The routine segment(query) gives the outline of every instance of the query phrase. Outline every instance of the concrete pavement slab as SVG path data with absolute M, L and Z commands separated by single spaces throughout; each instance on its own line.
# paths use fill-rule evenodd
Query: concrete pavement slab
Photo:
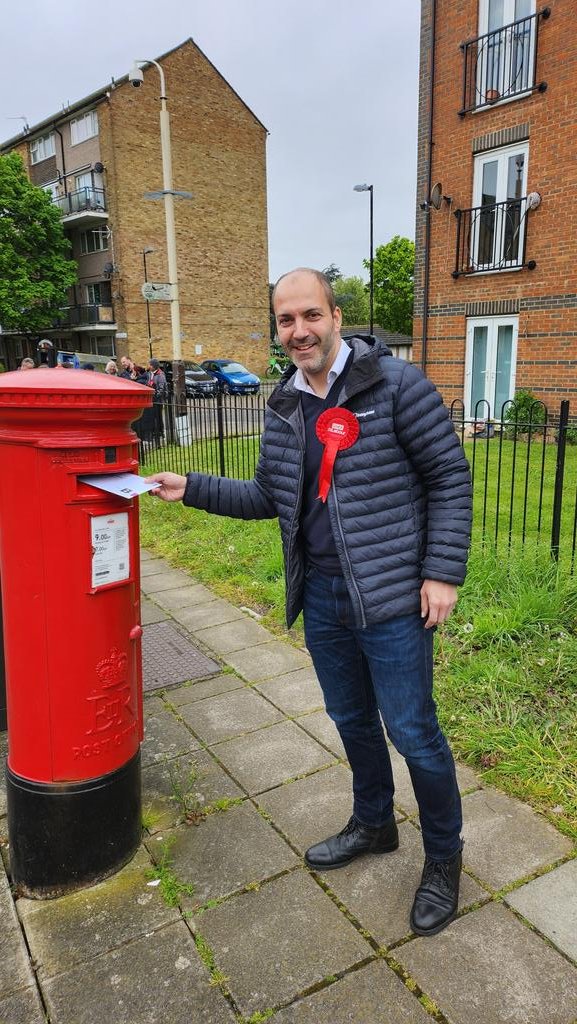
M 183 682 L 195 678 L 202 678 L 220 671 L 218 663 L 204 655 L 188 636 L 183 635 L 183 631 L 177 628 L 172 620 L 146 626 L 143 630 L 142 646 L 143 668 L 143 685 L 146 692 Z
M 145 719 L 145 737 L 141 747 L 141 762 L 143 768 L 149 765 L 171 759 L 188 753 L 201 747 L 200 743 L 183 724 L 179 722 L 171 711 L 166 710 L 158 713 L 147 713 Z
M 389 750 L 393 771 L 395 787 L 395 805 L 402 809 L 409 816 L 414 815 L 419 811 L 406 761 L 390 743 Z M 458 786 L 460 793 L 479 788 L 481 784 L 474 772 L 467 766 L 457 763 L 456 770 Z
M 517 910 L 567 955 L 577 961 L 577 860 L 572 860 L 512 892 L 506 896 L 506 902 Z
M 271 638 L 269 631 L 247 616 L 222 625 L 210 627 L 196 631 L 199 639 L 212 650 L 221 655 L 269 642 Z
M 144 626 L 159 622 L 164 621 L 168 618 L 168 614 L 151 601 L 144 597 L 141 601 L 141 614 L 140 623 Z
M 313 668 L 311 666 L 256 684 L 256 689 L 269 699 L 278 707 L 288 715 L 295 716 L 321 708 L 324 709 L 324 702 L 322 692 Z
M 45 1024 L 46 1019 L 37 988 L 33 986 L 19 991 L 4 999 L 0 998 L 0 1024 Z
M 225 660 L 249 682 L 257 682 L 261 680 L 310 666 L 311 662 L 309 655 L 280 641 L 271 640 L 269 643 L 233 652 L 227 655 Z
M 242 791 L 206 751 L 200 751 L 145 768 L 142 773 L 142 800 L 143 812 L 149 821 L 147 828 L 153 834 L 163 829 L 175 826 L 186 818 L 186 813 L 200 811 L 215 800 L 236 798 L 243 795 Z
M 337 832 L 346 824 L 352 810 L 352 775 L 348 767 L 336 765 L 318 772 L 306 778 L 298 780 L 269 791 L 258 797 L 258 803 L 271 817 L 274 823 L 302 853 L 312 844 Z
M 243 1015 L 249 1015 L 291 999 L 304 989 L 319 982 L 327 976 L 361 961 L 372 953 L 371 948 L 306 872 L 297 870 L 262 886 L 259 891 L 241 894 L 213 909 L 208 910 L 195 920 L 198 930 L 213 950 L 217 966 L 228 978 L 227 984 Z
M 188 577 L 188 583 L 182 586 L 176 588 L 155 593 L 155 599 L 163 608 L 172 613 L 183 608 L 206 604 L 217 599 L 213 591 L 201 584 L 193 583 Z
M 577 970 L 535 934 L 522 924 L 502 905 L 490 904 L 460 918 L 434 938 L 420 938 L 397 949 L 394 955 L 416 980 L 419 985 L 437 1004 L 452 1024 L 573 1024 L 577 1013 Z
M 346 760 L 346 753 L 343 745 L 335 725 L 329 717 L 325 710 L 321 710 L 298 717 L 299 724 L 309 733 L 321 743 L 335 753 L 336 756 Z
M 30 964 L 28 953 L 21 931 L 8 882 L 2 868 L 0 866 L 0 915 L 2 939 L 0 961 L 0 998 L 4 998 L 21 990 L 29 988 L 36 984 Z
M 241 785 L 252 794 L 271 788 L 297 775 L 311 772 L 331 762 L 333 757 L 291 722 L 283 722 L 250 734 L 214 745 L 213 752 Z
M 387 946 L 411 934 L 409 919 L 415 892 L 420 880 L 424 859 L 424 854 L 420 834 L 409 821 L 399 825 L 399 849 L 391 853 L 365 856 L 338 870 L 323 873 L 322 877 L 327 885 L 380 944 Z M 488 895 L 468 875 L 462 875 L 459 902 L 459 910 Z
M 249 802 L 222 812 L 210 815 L 197 826 L 181 826 L 173 832 L 174 842 L 170 849 L 171 869 L 180 881 L 194 885 L 194 905 L 235 892 L 247 884 L 260 881 L 298 863 L 298 858 L 284 841 L 260 815 Z M 152 855 L 157 851 L 159 839 L 146 839 L 146 844 Z
M 279 1012 L 273 1019 L 274 1024 L 376 1024 L 382 1022 L 388 1024 L 431 1024 L 432 1018 L 427 1014 L 414 995 L 382 960 L 378 960 L 342 978 L 335 983 Z
M 152 556 L 144 557 L 141 551 L 141 559 L 140 572 L 141 578 L 147 578 L 154 575 L 171 571 L 171 566 L 164 559 Z
M 523 877 L 569 854 L 572 848 L 570 840 L 564 837 L 527 805 L 493 789 L 485 789 L 466 796 L 463 802 L 464 825 L 463 832 L 465 839 L 464 862 L 476 876 L 496 889 Z
M 104 1021 L 116 1024 L 233 1024 L 235 1019 L 227 1003 L 218 990 L 210 985 L 208 973 L 201 962 L 192 938 L 184 922 L 180 921 L 160 931 L 145 936 L 92 961 L 78 966 L 48 981 L 43 987 L 52 1024 L 100 1024 Z
M 218 694 L 245 687 L 245 682 L 238 677 L 231 673 L 225 673 L 215 677 L 198 681 L 190 681 L 177 688 L 171 690 L 166 696 L 167 703 L 177 708 Z
M 193 632 L 209 627 L 244 619 L 244 614 L 228 602 L 217 598 L 212 600 L 173 611 L 173 618 L 187 629 Z
M 145 571 L 141 578 L 141 588 L 146 595 L 156 594 L 162 591 L 167 591 L 190 585 L 191 581 L 190 576 L 181 570 L 168 568 L 163 571 L 154 573 L 150 571 L 150 562 L 144 567 Z
M 280 721 L 285 717 L 260 695 L 249 688 L 230 691 L 192 704 L 181 706 L 179 710 L 182 717 L 200 738 L 209 745 Z
M 142 935 L 152 932 L 178 919 L 178 911 L 164 904 L 159 888 L 149 886 L 150 859 L 142 847 L 131 862 L 118 873 L 95 885 L 53 900 L 43 901 L 20 899 L 16 905 L 41 982 L 78 964 L 87 961 Z

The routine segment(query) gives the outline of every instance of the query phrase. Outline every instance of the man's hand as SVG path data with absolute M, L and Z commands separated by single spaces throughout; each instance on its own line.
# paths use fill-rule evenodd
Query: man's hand
M 457 602 L 457 587 L 451 584 L 433 580 L 425 580 L 421 588 L 421 617 L 427 621 L 423 625 L 428 629 L 443 622 L 449 617 Z
M 147 483 L 155 482 L 159 485 L 154 489 L 149 493 L 166 501 L 180 501 L 184 496 L 187 480 L 186 476 L 182 476 L 171 472 L 164 472 L 152 475 L 146 478 Z

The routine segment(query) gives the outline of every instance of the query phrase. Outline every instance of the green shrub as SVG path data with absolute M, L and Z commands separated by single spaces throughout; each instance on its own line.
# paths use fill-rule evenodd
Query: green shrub
M 521 389 L 515 393 L 513 404 L 505 411 L 504 420 L 512 425 L 519 427 L 542 425 L 546 423 L 546 409 L 542 402 L 529 390 Z

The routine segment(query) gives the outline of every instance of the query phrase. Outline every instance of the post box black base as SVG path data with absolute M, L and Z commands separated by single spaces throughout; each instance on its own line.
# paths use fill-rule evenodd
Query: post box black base
M 141 838 L 140 750 L 128 763 L 110 774 L 78 783 L 47 784 L 30 781 L 16 775 L 7 767 L 7 792 L 11 874 L 13 882 L 24 896 L 39 899 L 52 898 L 83 886 L 92 884 L 120 869 L 135 853 Z

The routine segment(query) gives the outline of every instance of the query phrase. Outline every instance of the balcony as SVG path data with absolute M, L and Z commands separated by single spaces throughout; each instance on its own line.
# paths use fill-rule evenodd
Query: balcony
M 459 113 L 462 117 L 468 112 L 478 110 L 537 90 L 542 92 L 548 87 L 546 82 L 535 83 L 538 46 L 539 21 L 550 17 L 550 9 L 546 7 L 542 11 L 462 44 L 461 48 L 464 54 L 463 95 L 463 105 Z
M 114 311 L 112 305 L 83 304 L 64 307 L 61 312 L 55 327 L 77 330 L 104 331 L 109 331 L 115 328 Z
M 53 198 L 53 203 L 58 206 L 62 214 L 63 222 L 66 226 L 83 227 L 98 223 L 108 219 L 105 190 L 92 187 L 87 187 Z
M 464 210 L 455 210 L 458 226 L 457 239 L 456 264 L 452 276 L 456 278 L 463 275 L 527 268 L 534 269 L 536 265 L 535 261 L 525 262 L 525 223 L 528 210 L 533 208 L 532 196 Z

